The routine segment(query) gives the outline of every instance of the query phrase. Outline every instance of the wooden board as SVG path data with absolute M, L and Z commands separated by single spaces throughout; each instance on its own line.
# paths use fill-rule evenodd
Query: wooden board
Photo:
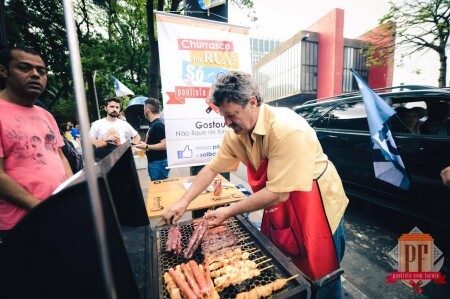
M 190 176 L 188 177 L 170 178 L 165 180 L 155 181 L 150 181 L 149 186 L 146 207 L 149 218 L 161 217 L 166 210 L 185 193 L 184 183 L 192 182 L 195 176 Z M 227 180 L 221 176 L 220 176 L 223 186 L 223 190 L 221 196 L 216 196 L 211 192 L 204 193 L 200 195 L 188 206 L 187 211 L 209 208 L 215 206 L 219 206 L 238 201 L 246 197 L 246 196 Z

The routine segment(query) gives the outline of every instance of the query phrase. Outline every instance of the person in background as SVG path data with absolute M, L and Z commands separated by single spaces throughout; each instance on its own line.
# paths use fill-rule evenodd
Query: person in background
M 118 118 L 124 121 L 127 121 L 125 115 L 125 114 L 122 110 L 119 114 L 119 117 Z
M 70 126 L 73 125 L 69 122 L 65 123 L 61 123 L 60 128 L 60 132 L 68 141 L 72 143 L 73 146 L 79 154 L 82 154 L 81 144 L 73 137 L 70 131 Z
M 105 101 L 105 109 L 107 116 L 92 123 L 90 130 L 90 138 L 95 148 L 94 154 L 97 161 L 105 157 L 121 144 L 125 143 L 128 138 L 132 138 L 134 143 L 140 143 L 141 139 L 138 133 L 129 123 L 118 118 L 120 110 L 120 100 L 116 98 L 110 98 Z
M 447 167 L 441 171 L 440 175 L 442 180 L 443 184 L 449 188 L 450 188 L 450 166 Z
M 144 115 L 150 123 L 150 125 L 146 135 L 146 140 L 135 147 L 146 151 L 146 153 L 148 164 L 148 171 L 151 181 L 168 179 L 169 174 L 166 146 L 165 126 L 160 117 L 160 102 L 154 98 L 149 98 L 145 101 L 144 108 Z
M 69 130 L 72 136 L 75 141 L 79 142 L 79 140 L 78 140 L 80 137 L 79 125 L 72 125 L 72 129 L 71 127 Z
M 434 135 L 443 136 L 450 136 L 450 123 L 448 119 L 449 115 L 449 104 L 446 102 L 438 102 L 434 103 L 430 103 L 427 105 L 428 111 L 428 119 L 422 124 L 421 129 L 422 134 Z
M 177 222 L 185 212 L 189 204 L 209 186 L 218 173 L 236 171 L 240 162 L 247 166 L 248 181 L 254 192 L 245 199 L 232 205 L 209 211 L 205 215 L 209 226 L 216 226 L 232 216 L 264 209 L 261 232 L 268 238 L 304 273 L 312 280 L 316 280 L 337 270 L 344 254 L 345 242 L 343 223 L 343 216 L 348 203 L 340 178 L 334 166 L 323 152 L 315 132 L 303 118 L 290 109 L 274 107 L 262 103 L 262 99 L 255 80 L 246 72 L 232 71 L 217 78 L 211 89 L 210 101 L 218 107 L 226 125 L 231 129 L 226 132 L 219 150 L 211 162 L 200 171 L 187 192 L 162 215 L 167 223 Z M 319 298 L 341 298 L 342 294 L 340 278 L 320 289 Z
M 57 187 L 73 174 L 61 149 L 64 143 L 58 127 L 52 115 L 44 109 L 33 104 L 45 89 L 47 82 L 46 65 L 41 57 L 35 50 L 27 48 L 13 48 L 0 50 L 0 75 L 5 81 L 6 87 L 0 94 L 0 235 L 0 240 L 14 227 L 27 212 L 49 197 Z
M 420 118 L 421 118 L 425 115 L 425 111 L 423 108 L 419 107 L 408 108 L 404 107 L 399 107 L 395 110 L 403 122 L 406 126 L 410 133 L 416 134 L 420 134 Z
M 60 130 L 63 136 L 69 140 L 69 141 L 74 142 L 74 139 L 70 131 L 69 130 L 70 123 L 69 122 L 67 123 L 61 123 L 60 128 Z

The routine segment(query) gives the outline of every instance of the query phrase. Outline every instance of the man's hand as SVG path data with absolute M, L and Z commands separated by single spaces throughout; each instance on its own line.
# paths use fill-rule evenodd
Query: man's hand
M 193 182 L 189 188 L 184 195 L 167 210 L 163 215 L 164 220 L 169 224 L 177 222 L 184 214 L 190 202 L 199 196 L 209 185 L 217 174 L 217 172 L 213 171 L 207 164 L 197 175 Z
M 167 224 L 172 224 L 177 222 L 184 214 L 189 203 L 182 198 L 174 203 L 163 215 L 163 217 Z
M 204 216 L 208 223 L 209 228 L 210 227 L 214 227 L 218 226 L 227 219 L 233 216 L 228 213 L 230 212 L 228 207 L 221 207 L 219 208 L 215 210 L 210 210 L 206 212 Z
M 42 202 L 40 200 L 31 194 L 22 186 L 13 179 L 5 172 L 4 167 L 4 158 L 0 158 L 0 197 L 4 199 L 10 203 L 19 207 L 26 210 L 30 210 Z
M 103 141 L 109 143 L 113 143 L 117 145 L 120 145 L 120 138 L 118 136 L 112 135 L 108 135 L 107 137 L 103 138 Z
M 443 184 L 448 187 L 450 188 L 450 166 L 447 167 L 441 171 L 440 175 L 442 179 Z
M 147 149 L 147 145 L 146 143 L 141 141 L 140 143 L 134 145 L 134 147 L 138 149 L 146 151 L 145 150 Z

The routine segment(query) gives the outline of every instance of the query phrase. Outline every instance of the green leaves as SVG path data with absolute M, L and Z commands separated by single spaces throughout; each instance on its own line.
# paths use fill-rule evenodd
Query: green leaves
M 446 59 L 446 48 L 448 44 L 450 33 L 450 0 L 434 0 L 412 1 L 404 0 L 402 1 L 390 2 L 390 8 L 388 13 L 380 19 L 380 24 L 395 24 L 396 28 L 396 51 L 403 52 L 408 55 L 418 52 L 430 50 L 436 51 L 439 56 L 440 65 L 438 82 L 440 87 L 446 86 L 446 72 L 447 68 Z

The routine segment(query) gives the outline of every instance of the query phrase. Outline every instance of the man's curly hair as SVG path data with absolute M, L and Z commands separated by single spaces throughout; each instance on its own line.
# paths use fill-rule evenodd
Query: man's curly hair
M 255 96 L 257 100 L 257 106 L 261 106 L 262 100 L 259 90 L 258 85 L 251 75 L 247 73 L 239 71 L 231 71 L 224 74 L 220 74 L 211 88 L 210 99 L 211 103 L 219 107 L 226 103 L 232 102 L 240 105 L 245 108 L 251 96 Z

